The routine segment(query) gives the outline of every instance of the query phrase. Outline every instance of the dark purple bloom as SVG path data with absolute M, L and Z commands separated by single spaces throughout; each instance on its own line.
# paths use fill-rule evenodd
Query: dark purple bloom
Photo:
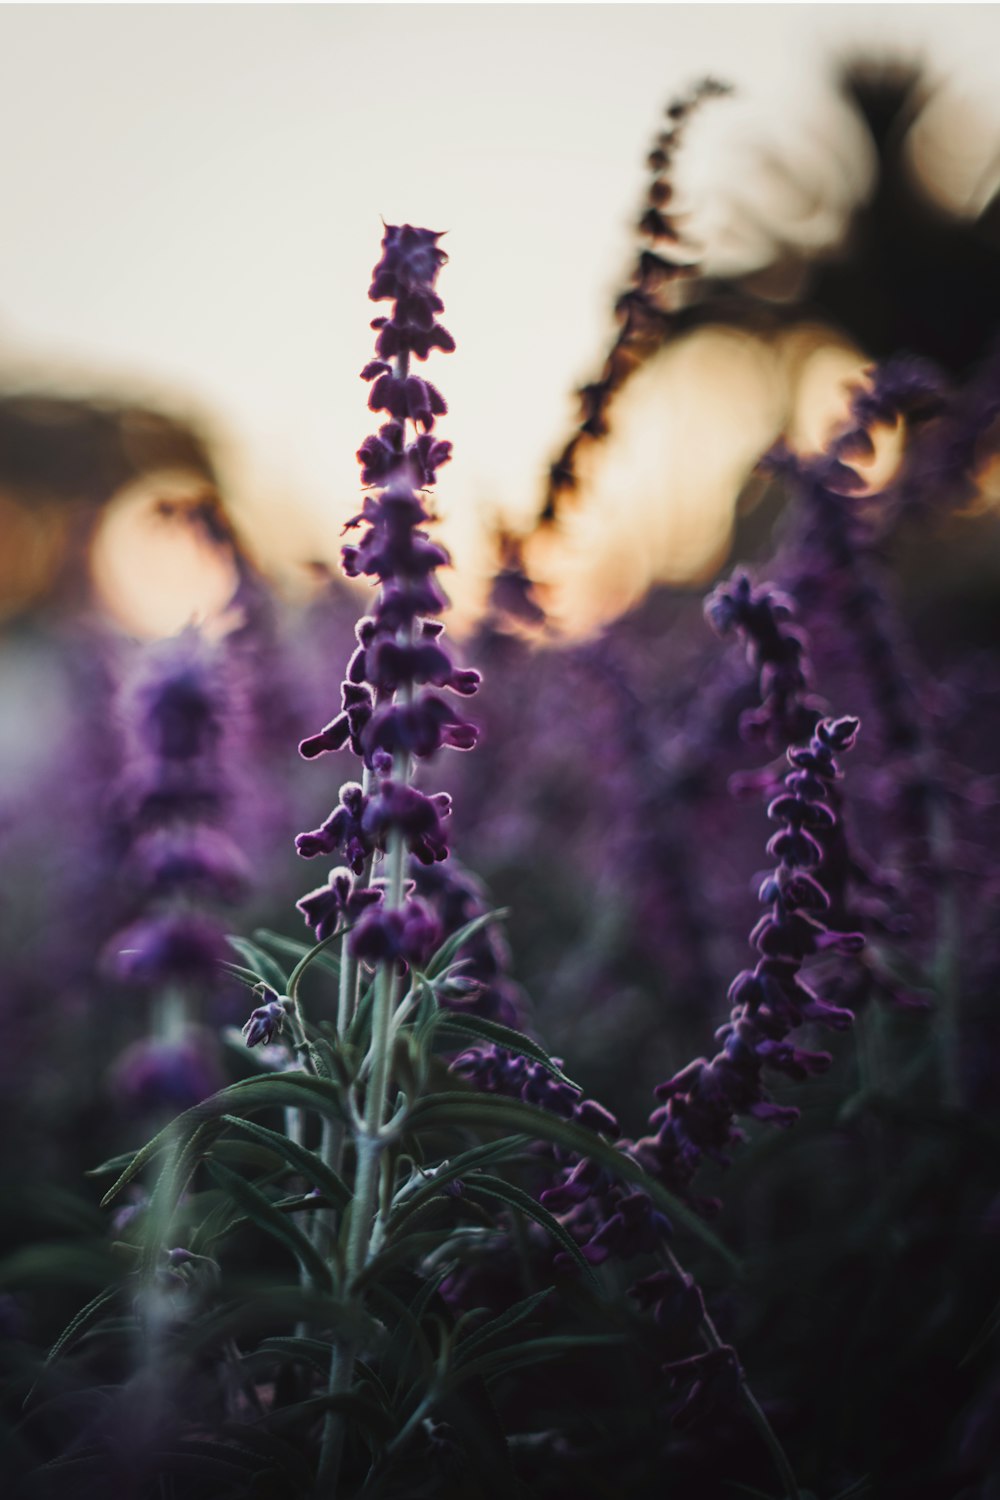
M 282 1031 L 286 1018 L 286 1010 L 277 998 L 267 1002 L 253 1011 L 242 1029 L 247 1046 L 251 1048 L 260 1044 L 270 1044 Z
M 219 965 L 227 959 L 229 950 L 219 926 L 210 919 L 197 913 L 182 911 L 165 911 L 144 916 L 116 935 L 105 947 L 104 965 L 117 977 L 126 981 L 152 985 L 173 981 L 186 984 L 210 985 L 219 978 Z
M 177 1040 L 144 1039 L 133 1044 L 113 1064 L 110 1080 L 113 1093 L 129 1109 L 145 1113 L 155 1110 L 180 1110 L 194 1106 L 223 1087 L 225 1080 L 212 1038 L 207 1034 L 190 1030 Z
M 299 835 L 296 840 L 296 849 L 302 858 L 312 858 L 322 855 L 341 854 L 354 874 L 361 874 L 366 860 L 373 847 L 364 831 L 362 822 L 366 801 L 361 785 L 349 781 L 341 788 L 339 805 L 319 829 Z
M 384 892 L 378 888 L 357 886 L 351 870 L 341 867 L 330 872 L 327 884 L 316 889 L 301 898 L 296 904 L 308 926 L 314 930 L 319 941 L 334 935 L 342 923 L 351 924 L 366 908 L 384 899 Z
M 420 968 L 430 957 L 441 940 L 440 924 L 426 905 L 413 897 L 398 908 L 375 907 L 361 917 L 349 939 L 350 948 L 356 957 L 370 964 L 402 962 Z
M 152 755 L 169 760 L 190 760 L 212 748 L 222 732 L 221 712 L 226 701 L 219 655 L 193 628 L 150 649 L 145 659 L 142 678 L 134 688 L 134 716 L 139 734 Z
M 165 827 L 153 829 L 139 838 L 133 847 L 130 860 L 144 886 L 153 894 L 193 891 L 228 902 L 238 901 L 249 886 L 250 868 L 248 861 L 234 841 L 222 830 L 204 824 L 174 823 Z
M 728 583 L 717 587 L 705 600 L 705 616 L 721 636 L 737 630 L 745 640 L 748 662 L 758 671 L 763 702 L 759 709 L 746 713 L 741 720 L 741 731 L 747 739 L 764 736 L 769 742 L 789 744 L 810 734 L 822 712 L 820 701 L 809 692 L 811 681 L 804 636 L 789 623 L 795 611 L 791 600 L 771 588 L 754 589 L 748 574 L 739 570 Z
M 369 800 L 362 819 L 365 833 L 374 839 L 378 847 L 384 848 L 387 833 L 394 828 L 401 833 L 411 853 L 424 865 L 447 858 L 448 850 L 441 820 L 451 813 L 451 797 L 444 792 L 429 797 L 407 784 L 386 779 Z
M 448 703 L 436 693 L 426 692 L 410 704 L 390 704 L 375 711 L 363 735 L 363 742 L 368 755 L 381 748 L 391 754 L 402 752 L 425 759 L 445 746 L 461 750 L 472 750 L 478 737 L 478 728 L 459 717 Z

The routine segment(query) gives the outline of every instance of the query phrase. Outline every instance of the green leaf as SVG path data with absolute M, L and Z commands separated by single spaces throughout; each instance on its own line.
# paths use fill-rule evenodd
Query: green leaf
M 473 919 L 448 938 L 431 958 L 424 971 L 427 978 L 431 980 L 438 977 L 448 966 L 462 947 L 474 936 L 485 927 L 504 920 L 509 913 L 509 909 L 499 909 L 481 915 Z
M 312 961 L 313 957 L 334 974 L 339 976 L 340 960 L 329 950 L 316 951 L 317 945 L 298 941 L 265 928 L 254 930 L 253 939 L 267 949 L 296 963 L 308 957 Z
M 245 961 L 251 971 L 255 971 L 259 981 L 263 980 L 280 995 L 286 994 L 286 976 L 282 967 L 262 948 L 242 937 L 230 934 L 227 939 L 230 944 Z
M 364 1430 L 377 1446 L 383 1446 L 393 1435 L 396 1426 L 389 1418 L 381 1405 L 367 1391 L 356 1388 L 339 1395 L 324 1395 L 291 1405 L 274 1409 L 267 1418 L 269 1430 L 286 1425 L 310 1424 L 330 1411 L 341 1412 Z
M 220 1186 L 229 1193 L 247 1217 L 261 1229 L 286 1246 L 318 1286 L 328 1291 L 332 1289 L 332 1277 L 328 1266 L 306 1235 L 276 1207 L 274 1203 L 248 1181 L 217 1162 L 208 1161 L 208 1170 Z
M 862 1500 L 871 1493 L 871 1475 L 865 1475 L 834 1496 L 832 1500 Z
M 474 1147 L 451 1158 L 435 1169 L 432 1175 L 427 1176 L 425 1182 L 402 1200 L 389 1220 L 386 1229 L 386 1237 L 391 1239 L 411 1215 L 440 1193 L 444 1185 L 484 1165 L 521 1155 L 531 1143 L 530 1137 L 525 1135 L 511 1135 L 500 1140 Z
M 350 1190 L 336 1171 L 324 1161 L 319 1154 L 291 1140 L 283 1134 L 237 1116 L 227 1114 L 221 1117 L 224 1122 L 243 1130 L 284 1158 L 294 1169 L 322 1190 L 332 1202 L 342 1209 L 352 1200 Z
M 220 1483 L 226 1481 L 237 1483 L 242 1490 L 250 1478 L 249 1465 L 256 1462 L 256 1455 L 204 1441 L 190 1447 L 187 1451 L 181 1450 L 158 1452 L 153 1455 L 157 1472 L 165 1477 L 184 1477 Z M 236 1490 L 230 1490 L 228 1494 L 235 1494 Z M 227 1493 L 215 1491 L 213 1485 L 213 1493 Z
M 294 999 L 301 980 L 307 969 L 316 961 L 325 958 L 328 962 L 331 956 L 328 951 L 335 942 L 340 942 L 344 934 L 337 932 L 325 938 L 306 951 L 296 964 L 288 977 L 287 988 L 287 993 Z M 339 963 L 337 969 L 339 974 Z
M 333 1345 L 329 1342 L 317 1338 L 273 1336 L 264 1339 L 250 1357 L 267 1355 L 273 1358 L 282 1358 L 294 1362 L 307 1363 L 328 1377 L 330 1373 Z
M 347 1030 L 346 1041 L 349 1046 L 360 1049 L 369 1026 L 374 997 L 374 983 L 368 983 L 360 988 L 357 1008 Z
M 213 1156 L 228 1165 L 251 1166 L 270 1174 L 281 1172 L 282 1160 L 275 1152 L 249 1141 L 227 1138 L 218 1140 L 211 1147 Z
M 572 1258 L 586 1278 L 595 1289 L 599 1289 L 599 1284 L 590 1265 L 582 1254 L 579 1246 L 565 1227 L 542 1205 L 518 1187 L 492 1175 L 482 1174 L 468 1178 L 463 1185 L 464 1193 L 474 1198 L 481 1196 L 489 1200 L 498 1200 L 509 1208 L 530 1218 L 541 1226 Z
M 118 1296 L 118 1287 L 110 1287 L 99 1293 L 78 1312 L 66 1327 L 48 1351 L 38 1377 L 33 1383 L 24 1399 L 23 1405 L 27 1406 L 39 1383 L 46 1373 L 68 1346 L 92 1324 L 101 1310 Z
M 435 1031 L 446 1030 L 467 1034 L 502 1047 L 511 1052 L 525 1056 L 541 1064 L 559 1081 L 579 1091 L 580 1087 L 563 1073 L 541 1046 L 523 1033 L 482 1017 L 444 1010 L 440 1010 L 437 1014 L 434 1027 Z
M 89 1178 L 95 1178 L 106 1175 L 119 1174 L 131 1164 L 136 1154 L 133 1150 L 109 1159 L 93 1169 L 88 1170 L 83 1174 Z
M 239 982 L 249 989 L 254 990 L 259 990 L 262 981 L 260 976 L 252 970 L 222 959 L 221 964 L 223 969 Z
M 965 1354 L 959 1362 L 958 1368 L 962 1368 L 972 1361 L 990 1341 L 1000 1326 L 1000 1303 L 991 1312 Z
M 128 1165 L 102 1199 L 102 1207 L 107 1207 L 153 1158 L 211 1121 L 216 1120 L 231 1109 L 253 1110 L 288 1105 L 301 1108 L 311 1108 L 339 1119 L 344 1118 L 340 1090 L 333 1083 L 302 1072 L 290 1071 L 243 1079 L 216 1093 L 184 1113 L 171 1123 L 132 1157 Z
M 507 1129 L 529 1134 L 536 1139 L 551 1141 L 582 1157 L 590 1159 L 607 1168 L 612 1175 L 639 1186 L 663 1213 L 680 1224 L 723 1259 L 733 1272 L 740 1272 L 740 1262 L 715 1234 L 685 1205 L 647 1173 L 637 1162 L 595 1133 L 575 1122 L 556 1117 L 533 1105 L 495 1095 L 457 1092 L 427 1096 L 413 1104 L 408 1121 L 408 1130 L 415 1131 L 434 1127 Z
M 458 1364 L 464 1363 L 465 1359 L 477 1351 L 482 1352 L 482 1346 L 527 1319 L 541 1303 L 551 1295 L 552 1288 L 548 1287 L 514 1304 L 499 1315 L 491 1319 L 461 1341 L 456 1350 L 456 1360 Z
M 14 1252 L 0 1261 L 0 1287 L 19 1289 L 56 1285 L 106 1288 L 110 1280 L 120 1271 L 107 1244 L 85 1245 L 60 1240 L 35 1244 Z
M 452 1374 L 458 1378 L 455 1384 L 477 1375 L 488 1381 L 515 1369 L 571 1354 L 579 1350 L 603 1347 L 622 1347 L 627 1337 L 623 1334 L 566 1335 L 546 1337 L 525 1341 L 494 1352 L 489 1352 L 458 1367 Z

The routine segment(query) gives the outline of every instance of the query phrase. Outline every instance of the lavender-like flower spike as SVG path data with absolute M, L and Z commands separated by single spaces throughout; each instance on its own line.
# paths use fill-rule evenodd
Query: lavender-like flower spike
M 717 587 L 704 602 L 705 616 L 722 637 L 737 629 L 745 639 L 748 662 L 759 672 L 762 707 L 742 715 L 739 726 L 744 739 L 762 738 L 771 745 L 794 743 L 810 735 L 822 712 L 822 702 L 810 693 L 811 679 L 804 635 L 790 623 L 795 613 L 792 601 L 778 591 L 764 587 L 755 591 L 748 575 L 739 570 L 728 583 Z
M 664 1104 L 649 1120 L 655 1132 L 636 1143 L 635 1154 L 645 1167 L 675 1191 L 685 1195 L 704 1156 L 724 1161 L 728 1150 L 743 1138 L 735 1120 L 742 1114 L 788 1126 L 798 1117 L 798 1110 L 773 1103 L 762 1078 L 766 1067 L 800 1080 L 829 1067 L 830 1054 L 797 1049 L 789 1036 L 807 1020 L 840 1030 L 852 1025 L 852 1014 L 823 1000 L 799 976 L 806 957 L 830 949 L 855 954 L 865 943 L 861 933 L 832 931 L 823 920 L 831 901 L 822 881 L 823 838 L 836 824 L 829 791 L 841 774 L 836 756 L 853 747 L 859 727 L 858 719 L 821 720 L 807 745 L 788 749 L 789 766 L 781 794 L 770 803 L 767 814 L 781 826 L 768 843 L 768 852 L 777 859 L 777 867 L 761 886 L 760 900 L 768 908 L 749 938 L 761 956 L 755 968 L 739 974 L 730 989 L 731 1018 L 716 1035 L 724 1046 L 710 1061 L 698 1059 L 655 1090 Z
M 369 294 L 374 301 L 392 300 L 391 314 L 375 318 L 376 356 L 361 372 L 371 386 L 368 406 L 390 418 L 358 450 L 364 484 L 376 486 L 346 529 L 362 534 L 343 549 L 343 568 L 349 577 L 367 577 L 380 586 L 374 606 L 357 627 L 357 645 L 346 670 L 339 715 L 299 747 L 305 758 L 348 747 L 364 765 L 362 780 L 343 786 L 338 807 L 318 829 L 298 836 L 297 847 L 302 857 L 334 856 L 348 866 L 298 904 L 318 936 L 330 936 L 341 922 L 357 920 L 351 940 L 353 954 L 366 961 L 418 962 L 438 940 L 439 926 L 425 906 L 404 892 L 352 886 L 350 874 L 361 877 L 372 859 L 399 844 L 420 862 L 430 864 L 448 856 L 444 825 L 451 803 L 445 794 L 428 796 L 409 785 L 411 758 L 428 758 L 443 746 L 471 749 L 478 734 L 441 690 L 463 698 L 477 691 L 479 673 L 456 667 L 443 641 L 443 627 L 435 618 L 447 603 L 434 575 L 448 560 L 447 551 L 429 538 L 423 491 L 450 456 L 450 445 L 433 431 L 447 405 L 436 386 L 411 371 L 411 360 L 454 349 L 454 339 L 437 319 L 444 307 L 434 287 L 445 258 L 436 232 L 405 225 L 387 227 Z

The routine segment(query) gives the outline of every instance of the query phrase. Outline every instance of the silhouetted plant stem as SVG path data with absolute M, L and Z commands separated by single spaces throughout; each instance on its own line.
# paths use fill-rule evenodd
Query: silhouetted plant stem
M 790 1462 L 765 1413 L 751 1390 L 741 1366 L 739 1369 L 739 1386 L 740 1398 L 756 1430 L 770 1453 L 783 1487 L 782 1500 L 801 1500 L 799 1487 Z M 719 1350 L 727 1347 L 706 1309 L 700 1318 L 700 1332 L 706 1348 L 710 1350 Z M 663 1254 L 673 1273 L 682 1282 L 688 1279 L 680 1263 L 669 1246 L 663 1245 Z
M 932 967 L 932 978 L 940 1009 L 942 1092 L 943 1102 L 947 1108 L 958 1109 L 962 1106 L 960 1039 L 960 986 L 961 914 L 952 865 L 952 832 L 949 811 L 945 804 L 943 791 L 938 790 L 928 816 L 932 860 L 938 872 L 936 945 Z

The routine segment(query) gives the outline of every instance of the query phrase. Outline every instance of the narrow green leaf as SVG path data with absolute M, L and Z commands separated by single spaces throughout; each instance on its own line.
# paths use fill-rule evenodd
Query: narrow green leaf
M 523 1033 L 485 1018 L 442 1009 L 436 1014 L 435 1031 L 448 1030 L 466 1034 L 502 1047 L 511 1052 L 525 1056 L 541 1064 L 559 1081 L 579 1091 L 580 1087 L 563 1073 L 541 1046 Z
M 254 930 L 253 939 L 265 948 L 296 963 L 306 958 L 311 960 L 317 945 L 298 941 L 265 928 L 259 928 Z M 315 959 L 334 974 L 339 976 L 340 961 L 331 950 L 325 949 L 315 953 Z
M 374 983 L 369 983 L 361 987 L 357 1008 L 347 1030 L 346 1041 L 349 1046 L 360 1049 L 369 1027 L 374 997 Z
M 243 1130 L 282 1157 L 299 1173 L 325 1192 L 328 1198 L 339 1207 L 344 1208 L 351 1199 L 350 1190 L 336 1171 L 325 1162 L 320 1155 L 276 1131 L 234 1115 L 221 1116 L 225 1123 Z
M 464 1363 L 465 1359 L 478 1351 L 482 1353 L 482 1346 L 526 1320 L 542 1302 L 552 1294 L 552 1287 L 547 1287 L 514 1304 L 499 1315 L 489 1320 L 460 1342 L 456 1350 L 456 1360 L 458 1364 Z
M 93 1169 L 88 1170 L 83 1174 L 89 1178 L 95 1178 L 106 1175 L 119 1174 L 131 1164 L 136 1154 L 133 1150 L 109 1159 Z
M 247 988 L 253 990 L 259 990 L 262 981 L 261 976 L 252 970 L 222 959 L 221 965 L 223 969 Z
M 331 1343 L 316 1338 L 275 1336 L 264 1339 L 249 1358 L 259 1355 L 309 1364 L 325 1376 L 329 1376 L 333 1347 Z
M 990 1341 L 1000 1326 L 1000 1303 L 991 1312 L 965 1354 L 959 1362 L 959 1368 L 963 1368 L 973 1360 Z
M 208 1161 L 208 1170 L 221 1187 L 228 1192 L 246 1215 L 261 1229 L 285 1245 L 309 1274 L 317 1285 L 328 1291 L 332 1289 L 332 1280 L 329 1268 L 306 1235 L 258 1189 L 245 1179 L 217 1162 Z
M 865 1475 L 834 1496 L 832 1500 L 862 1500 L 871 1493 L 871 1475 Z
M 280 1073 L 254 1076 L 234 1083 L 182 1114 L 135 1154 L 102 1200 L 102 1207 L 107 1207 L 153 1158 L 177 1142 L 194 1133 L 200 1126 L 232 1109 L 251 1110 L 288 1105 L 303 1108 L 312 1108 L 340 1119 L 344 1118 L 340 1091 L 334 1083 L 302 1072 L 289 1071 Z
M 294 998 L 302 978 L 307 969 L 315 962 L 325 957 L 330 958 L 329 951 L 335 942 L 340 942 L 344 934 L 339 931 L 325 938 L 306 951 L 296 964 L 288 977 L 287 986 L 287 993 Z
M 428 979 L 433 979 L 439 976 L 465 944 L 480 931 L 492 924 L 503 921 L 510 912 L 505 908 L 486 913 L 473 919 L 448 938 L 431 958 L 424 971 Z
M 575 1122 L 556 1117 L 533 1105 L 495 1095 L 457 1092 L 427 1096 L 413 1104 L 407 1127 L 412 1132 L 432 1127 L 509 1129 L 529 1134 L 537 1139 L 551 1141 L 582 1157 L 590 1159 L 607 1168 L 612 1175 L 637 1185 L 649 1196 L 660 1211 L 685 1228 L 722 1258 L 733 1271 L 739 1272 L 740 1264 L 737 1258 L 694 1212 L 664 1188 L 630 1157 L 595 1133 Z
M 76 1337 L 81 1335 L 95 1320 L 100 1311 L 118 1296 L 118 1287 L 110 1287 L 99 1293 L 78 1312 L 66 1327 L 48 1351 L 38 1377 L 33 1383 L 24 1399 L 23 1406 L 27 1406 L 35 1390 L 47 1371 Z
M 250 1166 L 270 1174 L 274 1174 L 282 1169 L 282 1158 L 274 1151 L 249 1141 L 227 1138 L 216 1141 L 211 1148 L 213 1156 L 228 1165 Z
M 461 1365 L 453 1373 L 452 1379 L 456 1385 L 476 1375 L 488 1381 L 518 1368 L 533 1365 L 547 1359 L 559 1358 L 583 1349 L 620 1346 L 625 1342 L 625 1334 L 608 1334 L 550 1336 L 522 1342 L 498 1351 L 490 1352 Z
M 569 1254 L 589 1282 L 597 1289 L 599 1285 L 591 1267 L 582 1254 L 580 1247 L 563 1225 L 542 1205 L 521 1189 L 499 1178 L 486 1174 L 472 1176 L 464 1184 L 464 1192 L 474 1198 L 482 1196 L 489 1200 L 498 1200 L 513 1210 L 521 1213 L 540 1225 Z
M 245 962 L 247 966 L 280 995 L 287 994 L 285 972 L 272 956 L 259 946 L 240 936 L 229 934 L 227 940 Z
M 242 1490 L 251 1477 L 249 1465 L 258 1463 L 256 1456 L 251 1452 L 228 1449 L 223 1445 L 215 1445 L 207 1442 L 200 1442 L 186 1451 L 182 1450 L 160 1452 L 152 1454 L 158 1473 L 166 1477 L 184 1477 L 205 1481 L 238 1483 Z M 229 1494 L 237 1493 L 230 1489 Z
M 106 1288 L 109 1280 L 120 1271 L 107 1244 L 81 1244 L 61 1240 L 37 1243 L 13 1252 L 0 1261 L 0 1288 L 23 1290 L 30 1287 L 69 1286 Z
M 229 1442 L 235 1446 L 254 1455 L 258 1462 L 263 1458 L 284 1469 L 297 1482 L 300 1489 L 311 1488 L 315 1477 L 310 1462 L 300 1449 L 258 1426 L 247 1423 L 221 1424 L 217 1429 L 217 1438 L 224 1443 Z M 204 1443 L 204 1438 L 190 1437 L 182 1441 L 187 1445 Z
M 427 1176 L 425 1182 L 402 1200 L 389 1220 L 386 1230 L 386 1237 L 391 1239 L 407 1219 L 440 1192 L 445 1185 L 482 1166 L 521 1155 L 530 1144 L 530 1137 L 523 1135 L 511 1135 L 500 1140 L 474 1147 L 449 1159 L 435 1169 L 432 1175 Z
M 325 1395 L 276 1409 L 267 1418 L 269 1429 L 312 1423 L 329 1411 L 341 1412 L 364 1430 L 375 1445 L 382 1446 L 393 1436 L 395 1425 L 388 1417 L 380 1404 L 367 1391 L 356 1388 L 337 1396 Z

